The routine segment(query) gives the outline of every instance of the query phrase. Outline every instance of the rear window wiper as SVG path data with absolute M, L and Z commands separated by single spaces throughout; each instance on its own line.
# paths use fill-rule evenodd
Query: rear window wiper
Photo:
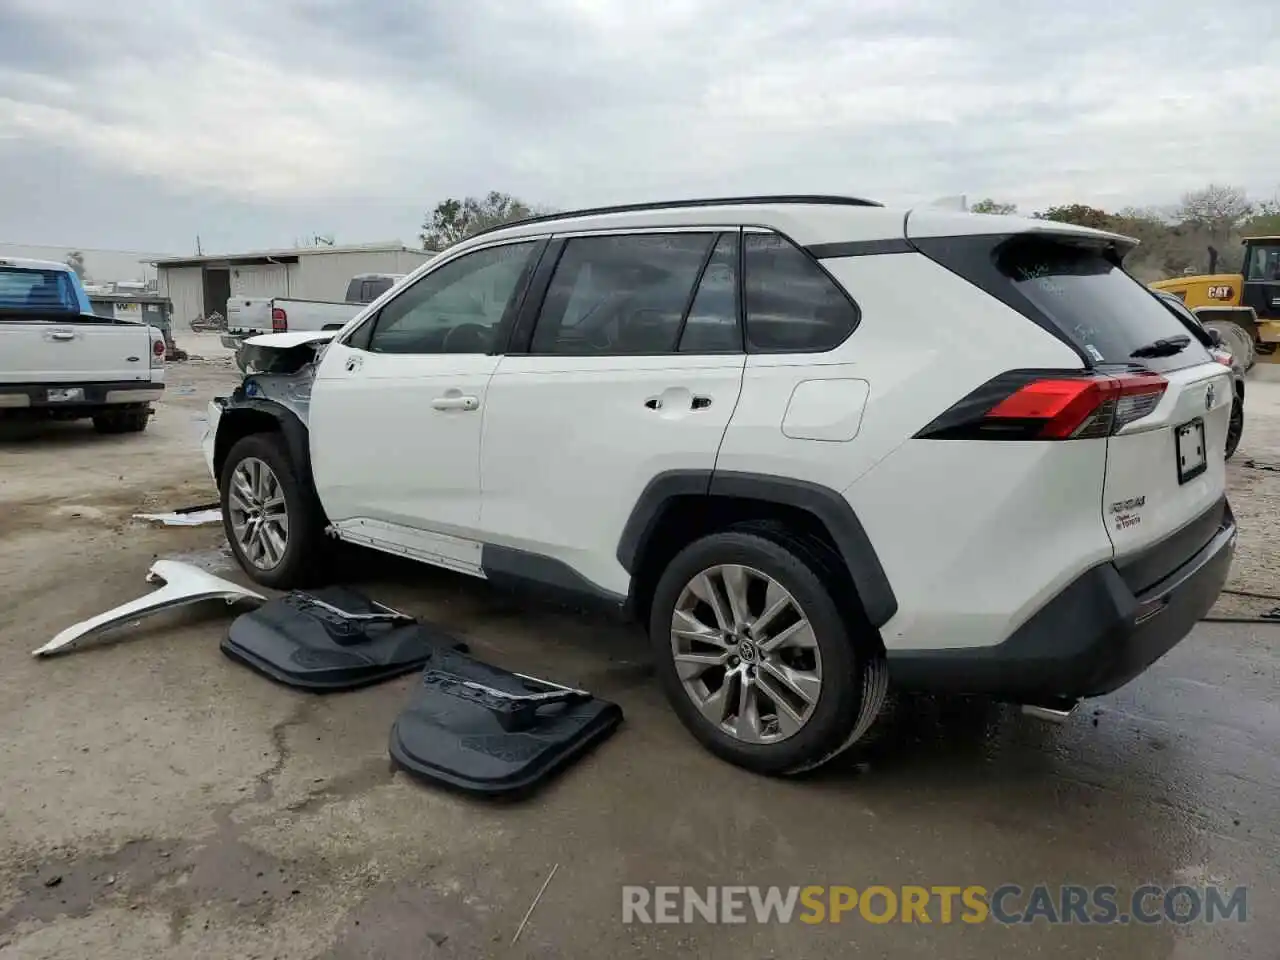
M 1134 358 L 1151 358 L 1172 356 L 1180 352 L 1188 346 L 1191 340 L 1190 335 L 1179 335 L 1170 337 L 1160 338 L 1153 341 L 1132 351 L 1130 356 Z

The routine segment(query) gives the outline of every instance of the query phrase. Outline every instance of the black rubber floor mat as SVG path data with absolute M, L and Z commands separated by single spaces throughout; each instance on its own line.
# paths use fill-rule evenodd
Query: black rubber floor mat
M 235 620 L 221 646 L 224 654 L 289 687 L 320 692 L 348 690 L 373 684 L 422 669 L 437 651 L 460 645 L 457 638 L 376 603 L 356 591 L 342 587 L 329 587 L 306 593 L 296 592 L 269 602 Z
M 398 716 L 391 731 L 389 749 L 393 760 L 412 774 L 466 791 L 491 795 L 524 793 L 613 733 L 623 719 L 620 707 L 586 693 L 515 674 L 452 651 L 441 651 L 428 665 L 405 710 Z

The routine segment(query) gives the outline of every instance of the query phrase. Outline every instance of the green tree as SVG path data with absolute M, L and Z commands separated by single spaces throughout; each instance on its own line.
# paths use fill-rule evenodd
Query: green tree
M 1078 203 L 1050 207 L 1046 211 L 1034 213 L 1034 218 L 1077 225 L 1095 229 L 1108 230 L 1112 228 L 1115 217 L 1102 209 Z
M 506 193 L 491 191 L 483 197 L 468 196 L 463 199 L 449 198 L 439 202 L 425 218 L 420 236 L 424 249 L 436 251 L 443 250 L 480 231 L 535 215 L 539 211 L 527 203 Z
M 71 268 L 82 281 L 86 278 L 86 273 L 83 253 L 78 250 L 73 250 L 68 253 L 64 261 L 65 264 Z
M 1017 214 L 1018 209 L 1016 204 L 1000 202 L 990 198 L 984 198 L 973 203 L 969 208 L 970 212 L 982 214 L 1003 215 L 1013 215 Z

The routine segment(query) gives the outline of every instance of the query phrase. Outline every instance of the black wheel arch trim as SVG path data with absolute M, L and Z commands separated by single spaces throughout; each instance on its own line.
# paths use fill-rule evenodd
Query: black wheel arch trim
M 296 471 L 296 478 L 300 483 L 307 484 L 311 483 L 311 469 L 308 428 L 294 411 L 279 402 L 264 398 L 231 398 L 224 402 L 215 440 L 215 467 L 219 474 L 233 443 L 222 438 L 231 434 L 231 427 L 238 419 L 248 415 L 264 415 L 270 417 L 278 424 L 279 432 L 284 438 L 290 459 Z
M 694 496 L 720 497 L 763 501 L 800 509 L 812 514 L 829 532 L 857 590 L 867 617 L 873 626 L 880 627 L 895 615 L 898 608 L 896 597 L 869 537 L 852 507 L 839 492 L 821 485 L 797 479 L 754 473 L 717 470 L 677 470 L 659 474 L 650 481 L 636 502 L 620 537 L 616 555 L 621 565 L 634 577 L 666 509 L 676 498 Z

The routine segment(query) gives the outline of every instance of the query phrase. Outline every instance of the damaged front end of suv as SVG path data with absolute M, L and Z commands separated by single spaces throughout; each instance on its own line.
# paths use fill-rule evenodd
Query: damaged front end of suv
M 221 469 L 228 451 L 240 437 L 265 430 L 282 434 L 294 463 L 308 474 L 310 461 L 307 440 L 307 428 L 312 386 L 326 347 L 335 334 L 331 333 L 288 333 L 263 335 L 246 340 L 239 349 L 236 362 L 245 373 L 242 383 L 229 395 L 215 398 L 209 404 L 206 428 L 202 440 L 202 449 L 211 474 L 220 487 Z

